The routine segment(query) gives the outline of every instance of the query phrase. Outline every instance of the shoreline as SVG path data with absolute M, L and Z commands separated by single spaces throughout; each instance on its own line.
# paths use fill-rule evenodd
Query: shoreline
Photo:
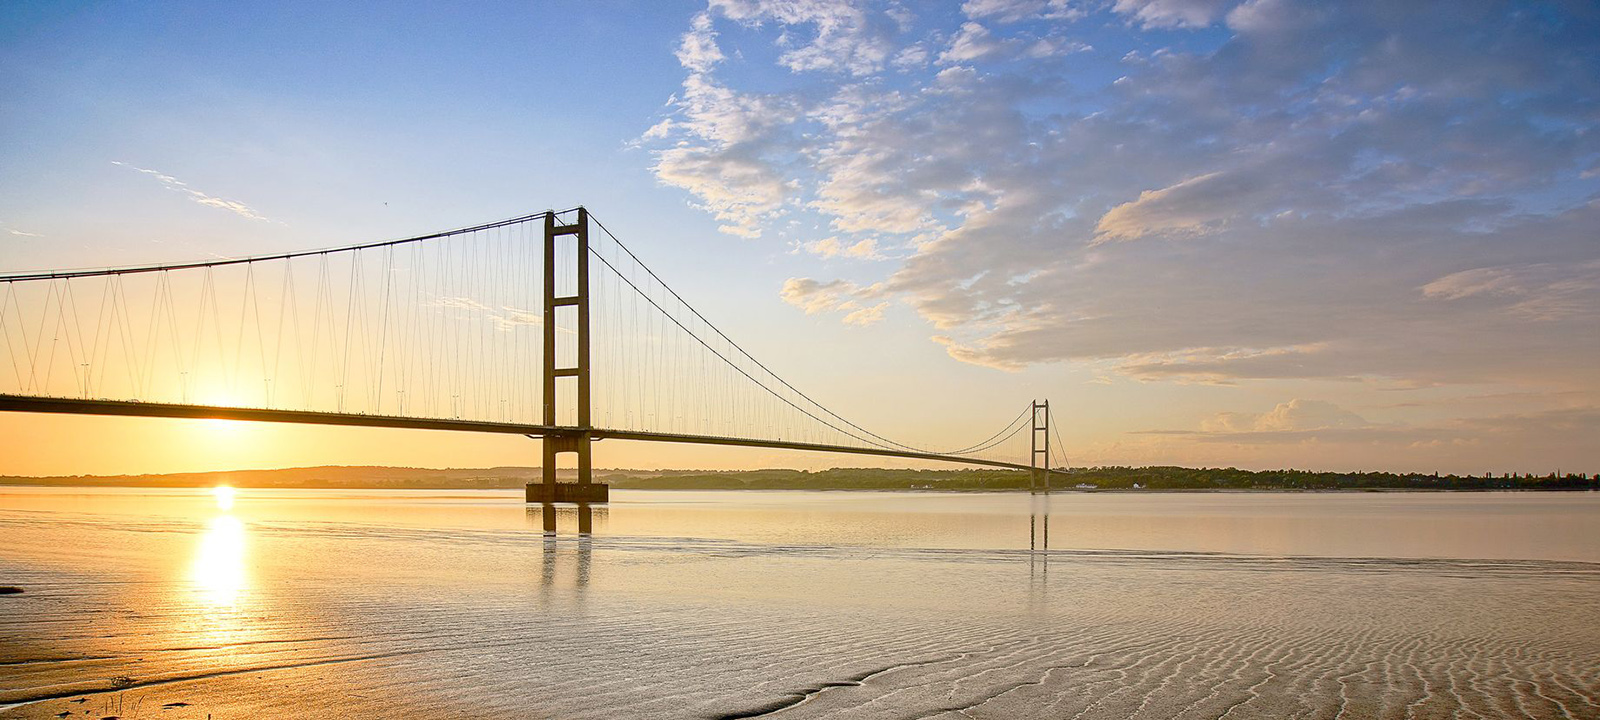
M 1268 487 L 1242 488 L 1055 488 L 1048 492 L 1031 493 L 1027 488 L 1000 488 L 940 487 L 926 488 L 892 487 L 750 487 L 746 486 L 656 487 L 611 484 L 613 490 L 664 492 L 850 492 L 1020 494 L 1054 495 L 1063 494 L 1348 494 L 1367 493 L 1571 493 L 1600 491 L 1589 487 L 1507 488 L 1423 488 L 1401 487 L 1323 488 Z M 392 491 L 521 491 L 523 486 L 481 487 L 438 485 L 394 486 L 390 485 L 266 485 L 248 484 L 229 484 L 242 490 Z M 195 484 L 173 485 L 90 483 L 35 483 L 0 480 L 0 488 L 117 489 L 157 490 L 208 490 L 216 484 Z
M 1049 482 L 1053 492 L 1314 492 L 1330 491 L 1395 492 L 1403 491 L 1600 490 L 1600 477 L 1581 473 L 1448 475 L 1433 473 L 1335 472 L 1283 469 L 1258 471 L 1233 468 L 1193 468 L 1174 466 L 1101 466 L 1051 470 Z M 278 469 L 154 474 L 28 476 L 0 476 L 0 484 L 54 487 L 218 487 L 305 489 L 414 489 L 421 490 L 488 489 L 518 490 L 543 478 L 540 468 L 516 466 L 446 469 L 369 466 L 325 466 Z M 1026 470 L 834 468 L 816 471 L 777 469 L 718 471 L 696 470 L 596 470 L 592 480 L 615 489 L 688 490 L 763 490 L 1025 492 L 1035 489 L 1034 475 Z M 557 482 L 576 482 L 575 470 L 557 472 Z

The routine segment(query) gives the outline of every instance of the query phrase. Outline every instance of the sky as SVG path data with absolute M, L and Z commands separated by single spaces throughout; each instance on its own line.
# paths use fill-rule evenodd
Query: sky
M 709 2 L 375 3 L 33 3 L 9 7 L 0 22 L 0 271 L 101 266 L 259 254 L 401 237 L 553 208 L 587 205 L 695 306 L 781 375 L 851 420 L 888 436 L 946 445 L 985 437 L 1030 399 L 1051 399 L 1071 465 L 1156 464 L 1424 472 L 1600 472 L 1600 8 L 1589 2 L 1313 2 L 1297 0 L 971 0 L 949 3 L 713 0 Z M 538 449 L 527 439 L 437 433 L 10 414 L 0 419 L 0 474 L 126 473 L 336 464 L 474 467 L 535 464 Z M 599 467 L 825 467 L 863 463 L 850 457 L 613 443 L 596 450 Z

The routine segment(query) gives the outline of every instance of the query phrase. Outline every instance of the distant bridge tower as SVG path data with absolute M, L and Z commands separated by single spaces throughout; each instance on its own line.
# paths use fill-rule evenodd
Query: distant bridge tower
M 1030 491 L 1049 493 L 1051 488 L 1050 481 L 1051 456 L 1050 451 L 1050 417 L 1049 400 L 1041 403 L 1037 401 L 1032 402 L 1032 423 L 1030 465 L 1032 469 L 1030 475 Z
M 588 211 L 580 206 L 575 224 L 558 225 L 555 212 L 545 215 L 543 319 L 543 425 L 558 427 L 558 398 L 568 392 L 576 392 L 576 426 L 547 432 L 542 435 L 543 457 L 541 482 L 527 484 L 526 502 L 607 502 L 609 486 L 592 483 L 592 445 L 591 393 Z M 558 296 L 557 243 L 568 237 L 575 239 L 575 281 L 572 285 L 575 294 Z M 558 367 L 558 346 L 558 315 L 575 312 L 575 364 L 569 367 Z M 577 454 L 577 483 L 556 483 L 557 455 L 568 452 Z

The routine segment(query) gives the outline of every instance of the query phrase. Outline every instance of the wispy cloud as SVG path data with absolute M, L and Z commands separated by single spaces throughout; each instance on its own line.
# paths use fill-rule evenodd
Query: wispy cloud
M 159 171 L 143 168 L 119 161 L 110 161 L 115 165 L 128 168 L 152 177 L 169 189 L 182 194 L 192 201 L 202 205 L 228 211 L 250 220 L 271 221 L 243 203 L 214 196 L 192 188 L 186 183 Z
M 44 237 L 38 233 L 29 232 L 14 228 L 9 226 L 9 223 L 0 220 L 0 229 L 4 229 L 7 234 L 19 237 Z
M 1449 301 L 1472 299 L 1488 302 L 1499 309 L 1533 320 L 1550 321 L 1581 315 L 1600 316 L 1600 261 L 1566 265 L 1550 264 L 1529 264 L 1471 269 L 1446 275 L 1424 285 L 1421 290 L 1424 297 Z
M 493 307 L 474 298 L 461 296 L 438 296 L 430 303 L 435 307 L 459 311 L 463 317 L 478 317 L 488 321 L 495 330 L 502 332 L 513 332 L 520 328 L 531 326 L 536 327 L 544 325 L 541 312 L 505 305 Z M 577 330 L 557 325 L 556 332 L 562 334 L 575 335 Z
M 1395 458 L 1411 455 L 1411 462 L 1397 461 L 1395 467 L 1409 466 L 1422 451 L 1441 451 L 1445 454 L 1430 454 L 1435 459 L 1455 454 L 1474 464 L 1504 465 L 1505 458 L 1518 456 L 1518 450 L 1531 444 L 1544 448 L 1565 448 L 1556 451 L 1571 456 L 1573 444 L 1582 445 L 1584 439 L 1600 431 L 1600 409 L 1594 406 L 1458 418 L 1421 424 L 1373 422 L 1327 401 L 1297 399 L 1279 404 L 1266 413 L 1220 413 L 1202 423 L 1200 429 L 1165 429 L 1132 431 L 1128 436 L 1157 436 L 1167 441 L 1229 446 L 1240 449 L 1286 447 L 1298 452 L 1349 453 L 1359 449 L 1369 457 L 1373 447 L 1389 448 Z M 1446 463 L 1457 468 L 1469 466 L 1459 462 Z

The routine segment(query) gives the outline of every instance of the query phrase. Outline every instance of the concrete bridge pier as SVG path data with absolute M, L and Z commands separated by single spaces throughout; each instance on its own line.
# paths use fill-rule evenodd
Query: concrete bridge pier
M 530 483 L 526 485 L 525 503 L 608 503 L 608 485 L 596 483 Z
M 547 434 L 542 439 L 543 451 L 542 477 L 540 482 L 526 484 L 526 503 L 552 503 L 561 502 L 584 503 L 608 503 L 609 485 L 592 482 L 591 443 L 590 433 L 586 431 L 573 431 L 556 434 Z M 562 483 L 557 481 L 556 460 L 558 453 L 571 452 L 578 456 L 577 483 Z

